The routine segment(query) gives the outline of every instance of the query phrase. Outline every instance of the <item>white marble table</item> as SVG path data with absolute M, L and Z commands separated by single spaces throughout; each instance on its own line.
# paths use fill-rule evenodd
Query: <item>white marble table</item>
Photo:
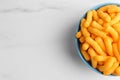
M 113 1 L 116 2 L 120 2 L 119 0 L 0 0 L 0 80 L 120 80 L 120 77 L 106 77 L 96 73 L 87 68 L 81 60 L 76 54 L 76 53 L 73 40 L 74 36 L 74 32 L 77 24 L 82 14 L 91 7 L 96 5 L 100 3 Z

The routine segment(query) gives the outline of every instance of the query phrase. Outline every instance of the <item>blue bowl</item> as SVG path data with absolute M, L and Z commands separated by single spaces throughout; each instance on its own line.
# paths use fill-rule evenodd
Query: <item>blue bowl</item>
M 87 67 L 93 71 L 98 73 L 101 74 L 103 74 L 101 72 L 91 66 L 90 62 L 86 61 L 82 54 L 81 53 L 80 48 L 80 44 L 79 40 L 75 37 L 75 44 L 77 52 L 79 56 L 83 62 Z M 110 4 L 114 4 L 120 6 L 120 3 L 116 3 L 110 2 L 111 3 L 106 3 L 100 4 L 90 9 L 91 10 L 96 10 L 103 6 Z M 79 20 L 79 23 L 76 28 L 75 32 L 75 36 L 76 34 L 81 28 L 80 24 L 81 24 Z M 86 13 L 82 16 L 80 20 L 86 16 L 87 10 Z

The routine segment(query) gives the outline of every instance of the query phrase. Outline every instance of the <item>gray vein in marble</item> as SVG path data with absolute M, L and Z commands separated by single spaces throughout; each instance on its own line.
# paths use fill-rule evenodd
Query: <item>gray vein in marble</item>
M 1 8 L 0 13 L 4 13 L 17 12 L 22 12 L 27 13 L 36 12 L 40 12 L 48 9 L 49 10 L 60 10 L 62 8 L 52 6 L 48 6 L 48 7 L 39 8 L 35 9 L 27 8 L 16 8 L 6 9 L 2 9 Z
M 42 45 L 38 44 L 34 43 L 36 44 L 28 43 L 30 44 L 25 44 L 23 43 L 19 44 L 15 43 L 17 44 L 9 44 L 2 46 L 0 46 L 0 47 L 3 51 L 3 49 L 13 48 L 17 47 L 15 48 L 20 47 L 37 47 Z
M 10 74 L 0 72 L 0 77 L 6 80 L 13 80 Z

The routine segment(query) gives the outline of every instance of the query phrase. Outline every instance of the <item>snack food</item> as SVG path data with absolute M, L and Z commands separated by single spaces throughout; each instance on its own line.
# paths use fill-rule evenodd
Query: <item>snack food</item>
M 85 16 L 82 20 L 81 18 L 80 28 L 81 27 L 79 31 L 76 33 L 76 37 L 79 41 L 80 46 L 80 50 L 82 54 L 86 61 L 89 61 L 92 67 L 97 69 L 99 71 L 105 75 L 111 75 L 109 74 L 120 76 L 120 6 L 114 4 L 110 5 L 103 6 L 96 10 L 92 10 L 88 11 L 86 17 Z

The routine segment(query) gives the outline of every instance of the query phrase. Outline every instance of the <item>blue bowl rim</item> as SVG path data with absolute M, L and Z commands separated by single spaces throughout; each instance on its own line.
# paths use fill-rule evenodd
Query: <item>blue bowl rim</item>
M 94 68 L 93 68 L 89 62 L 85 60 L 81 53 L 80 48 L 80 44 L 77 38 L 75 36 L 74 41 L 75 39 L 75 44 L 77 52 L 79 56 L 85 65 L 91 70 L 102 75 L 103 75 L 101 72 Z M 96 10 L 103 6 L 111 4 L 114 4 L 120 6 L 120 3 L 112 2 L 108 2 L 110 3 L 101 3 L 91 8 L 90 10 Z M 87 10 L 82 17 L 80 19 L 75 31 L 74 35 L 76 35 L 76 31 L 77 33 L 80 29 L 80 20 L 86 16 Z M 78 43 L 79 43 L 79 44 L 78 45 Z M 110 74 L 110 76 L 111 76 L 111 75 Z M 113 75 L 112 74 L 112 76 L 113 76 Z

